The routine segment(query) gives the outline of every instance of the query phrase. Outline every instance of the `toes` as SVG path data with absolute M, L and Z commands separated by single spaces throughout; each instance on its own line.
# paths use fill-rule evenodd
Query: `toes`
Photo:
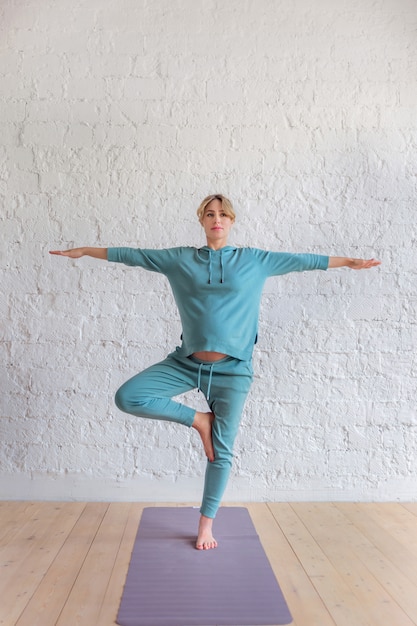
M 217 547 L 217 541 L 213 539 L 214 540 L 209 540 L 201 542 L 202 543 L 198 542 L 196 544 L 196 549 L 201 550 L 208 550 L 213 549 Z

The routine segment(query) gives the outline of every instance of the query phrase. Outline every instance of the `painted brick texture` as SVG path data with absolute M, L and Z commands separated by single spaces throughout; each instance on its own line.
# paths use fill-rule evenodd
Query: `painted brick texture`
M 236 500 L 416 499 L 417 495 L 417 372 L 416 207 L 417 193 L 417 17 L 415 0 L 224 0 L 117 0 L 10 0 L 0 8 L 0 346 L 0 498 L 199 500 L 205 464 L 197 435 L 179 427 L 137 419 L 118 412 L 112 398 L 120 383 L 176 347 L 181 329 L 173 300 L 163 276 L 87 259 L 76 262 L 49 256 L 47 250 L 82 245 L 155 247 L 204 244 L 203 233 L 194 213 L 202 197 L 218 191 L 232 198 L 238 214 L 232 243 L 280 250 L 381 258 L 382 267 L 368 272 L 344 270 L 291 275 L 267 281 L 262 303 L 259 342 L 254 356 L 255 378 L 237 442 L 235 465 L 225 498 Z M 183 400 L 203 408 L 201 395 L 190 393 Z

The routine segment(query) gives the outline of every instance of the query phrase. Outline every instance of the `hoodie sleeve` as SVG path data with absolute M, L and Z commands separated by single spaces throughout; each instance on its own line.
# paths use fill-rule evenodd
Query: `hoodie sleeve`
M 259 250 L 257 252 L 269 276 L 273 276 L 280 275 L 292 272 L 296 272 L 315 270 L 327 270 L 329 263 L 329 256 L 305 253 L 272 252 Z
M 179 257 L 181 249 L 177 248 L 156 250 L 152 249 L 144 249 L 124 247 L 112 247 L 108 248 L 107 257 L 107 261 L 122 263 L 129 266 L 138 266 L 150 271 L 166 274 Z

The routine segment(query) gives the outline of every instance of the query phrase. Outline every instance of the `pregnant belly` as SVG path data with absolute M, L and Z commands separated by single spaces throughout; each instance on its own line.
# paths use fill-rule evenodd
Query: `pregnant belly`
M 193 356 L 198 359 L 204 361 L 210 362 L 214 362 L 224 358 L 229 355 L 222 353 L 210 351 L 199 351 L 201 352 L 197 352 L 193 353 Z

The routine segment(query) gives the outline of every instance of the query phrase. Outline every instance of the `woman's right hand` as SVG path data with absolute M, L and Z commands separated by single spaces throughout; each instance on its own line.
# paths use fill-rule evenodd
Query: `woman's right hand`
M 64 256 L 75 259 L 80 258 L 85 255 L 84 254 L 84 248 L 74 248 L 76 249 L 72 249 L 63 251 L 55 250 L 57 251 L 50 251 L 50 254 Z
M 50 254 L 65 256 L 71 258 L 76 259 L 80 258 L 84 256 L 88 256 L 93 258 L 105 260 L 107 259 L 107 248 L 87 247 L 81 247 L 63 251 L 55 250 L 57 251 L 50 251 Z

